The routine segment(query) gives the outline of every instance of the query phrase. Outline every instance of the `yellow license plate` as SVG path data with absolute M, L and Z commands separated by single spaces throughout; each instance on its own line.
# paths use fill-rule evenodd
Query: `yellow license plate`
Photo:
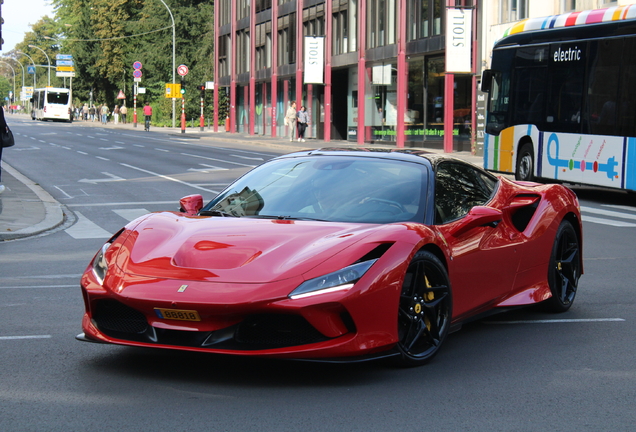
M 193 310 L 166 309 L 164 308 L 154 308 L 155 312 L 159 318 L 164 319 L 170 320 L 193 321 L 202 321 L 197 311 Z

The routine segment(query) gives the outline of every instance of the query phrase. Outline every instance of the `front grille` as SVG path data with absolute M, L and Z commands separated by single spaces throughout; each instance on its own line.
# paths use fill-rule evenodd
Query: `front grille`
M 148 324 L 144 315 L 140 312 L 115 300 L 100 300 L 94 305 L 93 312 L 93 318 L 97 324 L 98 328 L 106 334 L 113 332 L 139 335 L 145 333 L 148 329 Z
M 238 343 L 270 348 L 302 345 L 324 341 L 328 339 L 318 331 L 301 316 L 295 315 L 280 315 L 268 314 L 248 317 L 240 324 L 235 335 L 235 339 Z

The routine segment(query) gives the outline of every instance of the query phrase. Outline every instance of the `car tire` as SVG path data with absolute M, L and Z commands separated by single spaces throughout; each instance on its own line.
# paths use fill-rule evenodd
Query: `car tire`
M 558 313 L 567 311 L 571 306 L 574 300 L 576 294 L 579 278 L 581 274 L 580 247 L 580 243 L 577 234 L 572 225 L 569 221 L 563 220 L 559 226 L 552 249 L 548 271 L 548 280 L 552 297 L 545 301 L 545 305 L 548 311 Z
M 414 257 L 407 269 L 401 291 L 398 315 L 398 333 L 399 341 L 397 346 L 400 356 L 395 358 L 397 365 L 404 367 L 420 366 L 427 363 L 436 355 L 447 335 L 450 326 L 452 314 L 452 296 L 450 282 L 445 266 L 433 253 L 426 251 L 420 251 Z
M 533 145 L 530 143 L 526 143 L 521 146 L 518 154 L 516 168 L 515 176 L 516 180 L 525 181 L 534 181 L 534 156 Z

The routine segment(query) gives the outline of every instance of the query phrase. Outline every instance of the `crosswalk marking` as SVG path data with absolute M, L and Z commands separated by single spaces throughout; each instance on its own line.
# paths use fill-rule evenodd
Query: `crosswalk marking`
M 130 222 L 138 218 L 151 212 L 143 208 L 138 209 L 117 209 L 112 211 L 120 216 Z
M 75 239 L 111 238 L 112 234 L 102 228 L 87 218 L 81 212 L 74 212 L 79 220 L 74 225 L 65 230 L 65 232 Z
M 636 227 L 636 224 L 632 223 L 602 218 L 593 217 L 593 216 L 582 215 L 581 217 L 583 221 L 588 222 L 618 227 Z
M 620 218 L 625 219 L 636 220 L 636 214 L 631 214 L 623 213 L 615 211 L 595 208 L 585 206 L 581 206 L 581 211 L 583 212 L 602 215 L 607 216 Z

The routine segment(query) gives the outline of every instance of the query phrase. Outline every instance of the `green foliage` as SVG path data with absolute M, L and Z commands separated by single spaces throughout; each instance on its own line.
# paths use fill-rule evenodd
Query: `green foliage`
M 105 103 L 110 107 L 120 103 L 116 98 L 121 89 L 127 95 L 126 104 L 131 109 L 133 105 L 133 62 L 138 61 L 143 64 L 140 87 L 146 87 L 146 93 L 138 95 L 138 108 L 148 100 L 153 107 L 153 124 L 171 124 L 172 100 L 165 98 L 165 84 L 173 81 L 173 31 L 169 8 L 173 15 L 175 26 L 175 67 L 184 63 L 191 69 L 187 76 L 186 115 L 188 119 L 200 116 L 199 92 L 195 90 L 195 86 L 214 79 L 212 75 L 214 41 L 213 32 L 214 3 L 207 0 L 166 0 L 166 6 L 159 0 L 53 0 L 56 10 L 55 18 L 42 23 L 24 43 L 37 45 L 42 43 L 42 35 L 59 39 L 59 45 L 48 39 L 53 60 L 56 53 L 72 54 L 74 59 L 76 76 L 73 80 L 74 101 L 88 102 L 92 92 L 94 103 Z M 175 113 L 178 123 L 181 113 L 181 101 L 177 100 Z M 179 82 L 180 78 L 174 70 L 175 82 Z M 38 81 L 41 82 L 40 71 L 38 67 Z

